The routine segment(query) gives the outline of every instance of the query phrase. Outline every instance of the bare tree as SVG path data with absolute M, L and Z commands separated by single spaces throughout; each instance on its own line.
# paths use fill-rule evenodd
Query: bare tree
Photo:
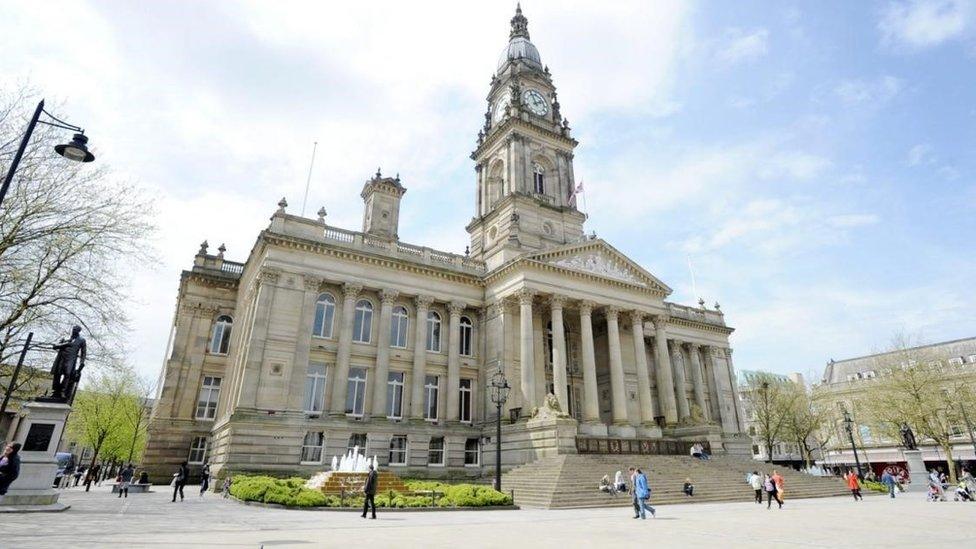
M 765 372 L 760 372 L 748 379 L 746 390 L 742 392 L 748 406 L 752 413 L 757 436 L 761 438 L 766 448 L 767 454 L 767 462 L 772 461 L 773 451 L 773 445 L 778 442 L 786 441 L 786 427 L 791 409 L 796 398 L 796 392 L 791 387 L 792 383 Z
M 137 265 L 154 261 L 147 239 L 153 229 L 150 200 L 131 185 L 118 180 L 103 163 L 81 165 L 67 161 L 52 152 L 53 145 L 66 139 L 65 135 L 46 126 L 38 126 L 26 150 L 13 182 L 0 209 L 0 364 L 9 364 L 19 347 L 15 342 L 33 330 L 37 340 L 53 342 L 66 335 L 72 324 L 82 325 L 94 350 L 89 353 L 95 363 L 118 349 L 112 340 L 124 325 L 125 274 Z M 25 129 L 32 105 L 38 98 L 29 88 L 0 89 L 0 174 L 6 173 Z
M 820 444 L 816 437 L 824 427 L 829 417 L 829 410 L 814 402 L 806 387 L 798 384 L 792 384 L 784 390 L 793 393 L 787 400 L 790 404 L 784 407 L 785 416 L 783 428 L 784 437 L 795 443 L 802 453 L 806 468 L 810 468 L 813 462 L 812 455 L 811 441 L 819 446 Z

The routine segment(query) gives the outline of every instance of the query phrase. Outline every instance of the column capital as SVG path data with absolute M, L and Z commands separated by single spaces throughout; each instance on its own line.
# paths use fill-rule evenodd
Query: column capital
M 414 298 L 415 304 L 418 309 L 422 308 L 427 309 L 434 301 L 434 297 L 427 295 L 419 295 Z
M 558 294 L 553 294 L 548 297 L 548 302 L 552 310 L 562 309 L 568 300 L 566 296 Z
M 514 293 L 518 300 L 520 305 L 532 305 L 532 303 L 536 294 L 534 290 L 527 288 L 521 288 Z
M 664 329 L 670 321 L 670 317 L 667 315 L 652 315 L 651 319 L 654 325 L 655 329 Z
M 642 331 L 643 329 L 643 321 L 645 314 L 644 312 L 637 310 L 633 310 L 629 312 L 633 325 L 640 325 Z
M 581 315 L 591 316 L 593 308 L 597 305 L 593 301 L 585 300 L 581 300 L 579 303 L 579 307 Z
M 280 277 L 281 273 L 280 269 L 270 268 L 263 268 L 259 274 L 259 278 L 260 282 L 264 283 L 273 284 L 277 283 Z
M 678 348 L 683 345 L 683 342 L 679 340 L 673 339 L 669 339 L 668 338 L 667 343 L 670 349 Z
M 349 282 L 343 284 L 343 293 L 345 298 L 350 299 L 354 299 L 361 293 L 363 289 L 363 285 L 358 283 L 347 283 Z
M 448 305 L 449 314 L 452 316 L 458 316 L 466 309 L 467 305 L 465 302 L 459 301 L 451 301 Z
M 303 283 L 305 289 L 315 291 L 319 290 L 323 282 L 323 278 L 309 275 L 305 275 Z
M 701 347 L 701 344 L 694 342 L 684 342 L 684 345 L 690 349 L 690 350 L 695 351 Z
M 394 289 L 384 289 L 379 292 L 382 304 L 392 304 L 396 301 L 399 296 L 399 291 Z
M 616 322 L 621 308 L 614 306 L 604 306 L 604 313 L 607 319 Z

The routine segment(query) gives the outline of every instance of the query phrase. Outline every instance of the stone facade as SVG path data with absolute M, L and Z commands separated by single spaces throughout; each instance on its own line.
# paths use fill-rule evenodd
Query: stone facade
M 323 209 L 316 220 L 290 215 L 283 199 L 244 263 L 234 263 L 202 246 L 191 269 L 183 273 L 158 402 L 151 423 L 145 464 L 161 479 L 190 454 L 198 461 L 207 453 L 215 471 L 270 471 L 308 475 L 357 442 L 387 466 L 422 476 L 478 476 L 493 463 L 495 412 L 487 388 L 491 376 L 501 370 L 513 388 L 504 410 L 503 460 L 506 465 L 522 464 L 547 454 L 574 452 L 576 436 L 708 440 L 715 451 L 748 452 L 748 439 L 740 435 L 741 418 L 724 314 L 717 308 L 687 307 L 666 301 L 670 288 L 603 240 L 584 234 L 585 215 L 576 208 L 572 152 L 576 144 L 561 113 L 551 77 L 528 38 L 527 23 L 519 10 L 513 19 L 510 40 L 492 82 L 485 121 L 472 156 L 476 165 L 476 217 L 469 223 L 470 253 L 460 255 L 402 243 L 396 235 L 400 200 L 406 191 L 399 180 L 378 173 L 365 184 L 363 233 L 325 225 Z M 534 415 L 550 392 L 564 413 Z M 705 416 L 692 420 L 692 402 Z

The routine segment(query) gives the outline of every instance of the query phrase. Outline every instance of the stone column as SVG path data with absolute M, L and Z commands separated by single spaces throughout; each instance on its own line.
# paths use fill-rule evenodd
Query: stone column
M 658 395 L 667 426 L 677 424 L 678 419 L 670 355 L 668 351 L 666 327 L 668 320 L 667 316 L 659 315 L 652 318 L 655 328 L 656 371 Z
M 533 331 L 533 307 L 534 291 L 523 287 L 517 293 L 520 305 L 520 373 L 522 396 L 522 413 L 526 416 L 530 415 L 535 404 L 535 385 Z
M 411 393 L 410 414 L 411 419 L 423 420 L 424 398 L 424 389 L 426 373 L 426 333 L 428 309 L 433 300 L 430 296 L 421 295 L 415 298 L 416 311 L 414 353 L 412 376 L 413 376 Z
M 735 424 L 736 428 L 736 432 L 740 432 L 744 431 L 744 427 L 745 419 L 743 415 L 742 404 L 739 397 L 737 379 L 732 361 L 732 348 L 725 348 L 725 352 L 727 360 L 729 373 L 729 377 L 736 418 Z
M 677 406 L 679 420 L 684 420 L 689 417 L 690 412 L 686 389 L 686 377 L 683 358 L 681 350 L 682 342 L 675 340 L 668 340 L 668 346 L 671 357 L 671 365 L 673 370 L 674 384 Z
M 654 421 L 653 410 L 653 402 L 651 392 L 644 337 L 643 322 L 643 313 L 639 311 L 632 311 L 631 316 L 636 369 L 638 385 L 640 416 L 641 425 L 653 425 Z
M 592 325 L 592 309 L 594 305 L 591 301 L 583 301 L 579 303 L 581 332 L 581 345 L 583 372 L 584 390 L 583 420 L 587 423 L 600 423 L 599 404 Z
M 296 347 L 293 364 L 290 375 L 288 390 L 290 394 L 304 394 L 304 383 L 310 357 L 311 337 L 317 299 L 322 281 L 321 278 L 306 275 L 303 280 L 304 294 L 298 330 Z M 288 403 L 300 411 L 302 402 L 293 400 Z
M 696 405 L 699 407 L 703 418 L 706 418 L 706 409 L 707 411 L 705 396 L 704 387 L 699 354 L 699 344 L 695 343 L 687 343 L 688 351 L 691 361 L 692 379 L 694 390 L 694 397 Z
M 466 307 L 465 302 L 453 301 L 448 306 L 449 313 L 448 362 L 447 389 L 446 407 L 446 421 L 459 421 L 459 393 L 460 371 L 460 315 Z
M 373 398 L 372 415 L 379 417 L 387 416 L 386 403 L 389 365 L 392 309 L 399 294 L 397 290 L 385 289 L 380 292 L 381 304 L 376 362 L 375 373 L 373 383 Z
M 553 375 L 554 393 L 559 403 L 562 412 L 569 413 L 569 398 L 567 390 L 566 344 L 563 320 L 563 308 L 566 298 L 559 295 L 552 295 L 550 299 L 552 330 L 553 360 Z
M 723 385 L 714 357 L 715 347 L 708 346 L 704 348 L 707 367 L 711 371 L 714 385 L 715 402 L 717 403 L 716 410 L 717 418 L 724 427 L 727 423 L 727 414 L 724 408 L 724 394 Z
M 618 322 L 619 309 L 609 305 L 605 309 L 609 354 L 609 360 L 612 396 L 612 420 L 614 425 L 624 425 L 628 423 L 623 367 L 620 346 Z
M 332 388 L 331 414 L 344 414 L 351 351 L 352 335 L 354 321 L 356 300 L 363 288 L 360 284 L 346 282 L 343 286 L 343 301 L 338 345 L 335 372 Z

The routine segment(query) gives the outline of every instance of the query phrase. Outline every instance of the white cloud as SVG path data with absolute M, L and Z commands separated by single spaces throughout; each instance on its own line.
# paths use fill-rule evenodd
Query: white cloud
M 959 38 L 972 31 L 976 13 L 976 3 L 971 0 L 914 0 L 889 3 L 883 11 L 878 27 L 882 35 L 882 41 L 885 45 L 916 50 L 939 45 L 947 41 Z
M 876 108 L 891 100 L 901 92 L 904 86 L 903 81 L 893 76 L 888 75 L 875 79 L 854 79 L 842 81 L 833 88 L 834 93 L 846 106 L 855 106 L 866 105 Z
M 919 144 L 914 146 L 908 151 L 907 160 L 907 166 L 917 166 L 925 162 L 930 163 L 934 161 L 934 159 L 931 155 L 932 149 L 930 145 L 924 144 Z
M 732 65 L 740 62 L 765 56 L 768 50 L 769 31 L 764 28 L 747 31 L 737 28 L 731 28 L 726 31 L 722 40 L 717 45 L 716 57 L 724 65 Z

